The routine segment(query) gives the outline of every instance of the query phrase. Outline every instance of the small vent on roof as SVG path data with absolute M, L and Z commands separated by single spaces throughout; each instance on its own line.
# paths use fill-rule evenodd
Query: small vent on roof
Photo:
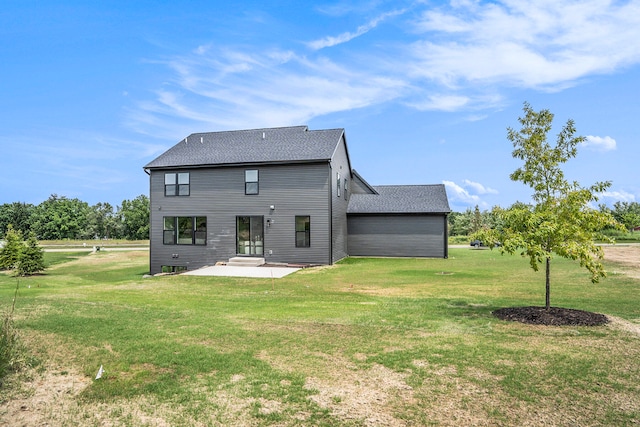
M 201 137 L 201 141 L 200 141 L 202 145 L 203 141 L 203 137 Z
M 266 134 L 264 131 L 262 134 L 262 139 L 265 140 Z

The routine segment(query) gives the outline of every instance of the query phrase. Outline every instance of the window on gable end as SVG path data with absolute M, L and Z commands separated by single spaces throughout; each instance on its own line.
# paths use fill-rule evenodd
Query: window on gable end
M 340 197 L 341 195 L 341 180 L 339 171 L 336 175 L 337 189 L 337 197 Z
M 252 195 L 259 194 L 259 179 L 258 170 L 245 170 L 245 195 Z
M 310 216 L 295 216 L 295 241 L 296 239 L 295 247 L 310 247 Z
M 344 180 L 344 197 L 346 201 L 348 198 L 348 180 L 346 177 Z
M 165 173 L 164 178 L 165 196 L 190 196 L 190 172 L 182 172 L 180 173 Z

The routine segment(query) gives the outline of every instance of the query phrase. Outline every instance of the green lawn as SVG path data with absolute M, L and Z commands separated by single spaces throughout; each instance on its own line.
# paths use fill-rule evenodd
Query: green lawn
M 102 425 L 105 419 L 114 425 L 325 425 L 346 426 L 385 425 L 638 425 L 640 421 L 640 336 L 627 330 L 640 324 L 640 280 L 624 275 L 625 267 L 609 264 L 610 277 L 595 286 L 575 262 L 553 259 L 551 305 L 599 312 L 622 319 L 612 326 L 586 328 L 530 326 L 496 320 L 490 312 L 500 307 L 544 304 L 544 272 L 534 273 L 525 259 L 465 248 L 450 250 L 450 259 L 347 259 L 335 266 L 304 270 L 279 280 L 182 276 L 146 277 L 148 252 L 46 253 L 52 265 L 45 275 L 20 279 L 15 319 L 24 340 L 38 359 L 40 380 L 59 381 L 66 394 L 55 397 L 35 421 L 57 425 Z M 0 310 L 10 307 L 18 279 L 0 273 Z M 28 383 L 22 391 L 11 391 L 0 409 L 0 424 L 12 419 L 12 402 L 28 395 Z M 100 364 L 107 373 L 99 380 L 93 380 Z

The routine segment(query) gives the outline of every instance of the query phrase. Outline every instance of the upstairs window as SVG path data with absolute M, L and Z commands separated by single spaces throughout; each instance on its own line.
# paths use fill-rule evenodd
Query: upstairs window
M 295 216 L 295 231 L 296 247 L 310 247 L 310 216 Z
M 259 187 L 258 170 L 245 170 L 245 195 L 252 195 L 259 194 Z
M 190 196 L 190 174 L 187 172 L 180 173 L 165 173 L 165 196 Z
M 179 217 L 169 216 L 163 218 L 164 227 L 163 234 L 163 243 L 166 245 L 206 245 L 206 239 L 207 221 L 206 217 Z
M 344 180 L 344 197 L 346 201 L 348 198 L 348 180 L 346 177 Z
M 336 174 L 337 180 L 337 197 L 340 197 L 341 193 L 341 182 L 340 173 L 338 173 Z

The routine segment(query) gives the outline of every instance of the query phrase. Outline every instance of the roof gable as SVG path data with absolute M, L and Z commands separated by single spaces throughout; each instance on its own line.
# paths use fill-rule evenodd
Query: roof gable
M 402 185 L 372 186 L 378 194 L 351 194 L 349 202 L 348 213 L 371 214 L 399 214 L 403 213 L 407 214 L 428 213 L 447 213 L 451 212 L 448 201 L 444 184 L 437 184 L 435 185 Z
M 344 138 L 344 129 L 315 130 L 309 130 L 307 126 L 295 126 L 293 127 L 271 128 L 201 133 L 195 133 L 190 135 L 146 165 L 144 169 L 163 168 L 267 163 L 327 161 L 331 159 L 338 145 Z

